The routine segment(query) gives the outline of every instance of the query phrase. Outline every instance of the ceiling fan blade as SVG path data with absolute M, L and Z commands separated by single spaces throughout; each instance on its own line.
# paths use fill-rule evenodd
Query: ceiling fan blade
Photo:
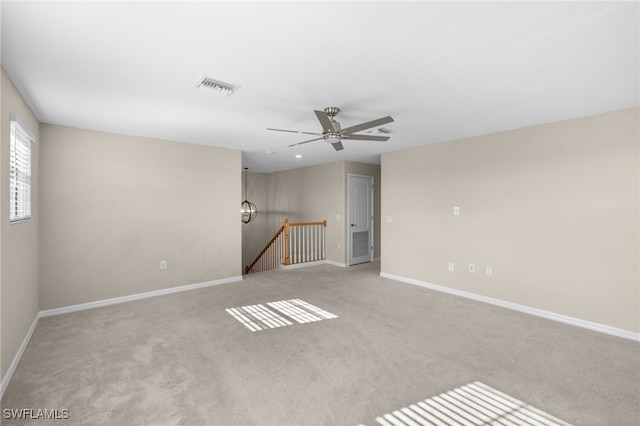
M 302 134 L 317 135 L 321 135 L 320 133 L 306 132 L 302 131 L 290 130 L 283 129 L 267 128 L 267 130 L 277 131 L 286 132 L 297 133 Z
M 394 121 L 392 117 L 388 116 L 383 118 L 382 118 L 364 123 L 346 128 L 341 130 L 341 133 L 355 133 L 369 128 L 383 125 Z
M 315 141 L 324 139 L 321 137 L 322 138 L 317 138 L 301 142 L 289 145 L 287 145 L 287 147 L 291 147 L 304 144 Z
M 333 133 L 336 131 L 335 130 L 332 123 L 327 114 L 323 111 L 314 110 L 315 113 L 322 126 L 323 130 L 328 133 Z
M 344 149 L 342 142 L 340 141 L 336 142 L 331 144 L 337 152 Z
M 365 135 L 353 135 L 347 134 L 349 135 L 341 135 L 341 139 L 360 140 L 382 141 L 386 141 L 391 138 L 388 136 Z

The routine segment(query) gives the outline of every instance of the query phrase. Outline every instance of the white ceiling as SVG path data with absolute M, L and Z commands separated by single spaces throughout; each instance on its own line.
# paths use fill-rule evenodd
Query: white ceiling
M 639 2 L 629 2 L 253 2 L 1 2 L 1 64 L 41 122 L 125 134 L 210 145 L 243 150 L 243 165 L 255 172 L 267 172 L 343 160 L 379 163 L 380 153 L 639 106 Z M 391 115 L 396 121 L 383 127 L 392 131 L 389 142 L 344 141 L 345 150 L 337 152 L 321 140 L 292 148 L 285 146 L 312 138 L 307 135 L 267 131 L 268 127 L 318 132 L 322 130 L 312 110 L 336 105 L 342 110 L 336 119 L 345 127 Z M 203 75 L 242 86 L 230 97 L 193 87 Z

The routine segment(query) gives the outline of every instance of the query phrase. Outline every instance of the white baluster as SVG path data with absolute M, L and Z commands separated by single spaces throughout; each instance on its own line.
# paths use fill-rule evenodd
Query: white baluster
M 312 229 L 313 232 L 312 233 L 313 239 L 312 237 L 313 256 L 313 260 L 316 261 L 317 259 L 317 225 L 314 225 Z
M 292 258 L 292 262 L 293 264 L 298 263 L 297 252 L 297 227 L 291 227 L 292 244 L 291 254 Z

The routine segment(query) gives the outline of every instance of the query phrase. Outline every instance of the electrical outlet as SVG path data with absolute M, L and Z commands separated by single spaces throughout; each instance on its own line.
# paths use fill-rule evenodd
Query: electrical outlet
M 486 275 L 492 275 L 492 267 L 490 266 L 486 266 L 485 272 L 486 270 Z
M 453 214 L 456 216 L 460 215 L 460 207 L 454 207 L 453 210 Z
M 453 272 L 454 270 L 454 263 L 448 263 L 448 270 L 449 272 Z
M 167 268 L 167 261 L 165 260 L 161 260 L 160 263 L 160 269 L 162 270 L 166 270 Z
M 470 265 L 469 263 L 469 272 L 473 273 L 474 271 L 475 273 L 475 265 L 471 263 Z

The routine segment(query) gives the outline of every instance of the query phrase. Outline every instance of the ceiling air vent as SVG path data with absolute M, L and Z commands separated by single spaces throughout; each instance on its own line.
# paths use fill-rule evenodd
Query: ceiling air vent
M 381 127 L 377 129 L 373 129 L 366 132 L 367 133 L 371 134 L 372 133 L 383 134 L 387 134 L 391 133 L 391 130 Z
M 229 96 L 235 92 L 240 86 L 222 82 L 212 79 L 208 77 L 204 76 L 198 82 L 195 87 L 198 88 L 206 88 L 211 89 L 220 93 L 226 96 Z

